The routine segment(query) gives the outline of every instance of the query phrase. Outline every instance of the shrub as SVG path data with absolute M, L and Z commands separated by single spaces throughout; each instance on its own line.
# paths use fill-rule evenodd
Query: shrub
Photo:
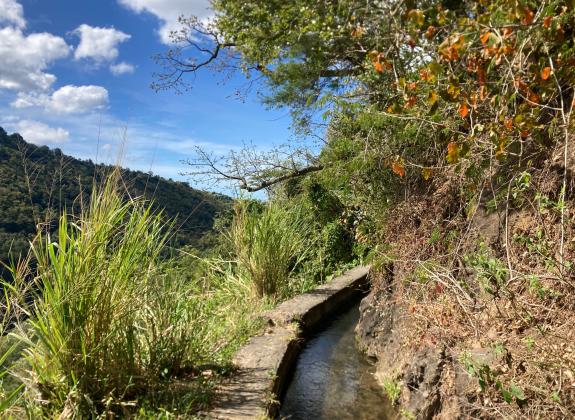
M 347 262 L 352 258 L 353 250 L 353 241 L 349 232 L 346 228 L 339 223 L 333 222 L 334 223 L 329 223 L 322 229 L 322 238 L 325 251 L 326 262 L 332 267 L 336 265 L 340 262 Z
M 236 203 L 234 219 L 228 237 L 238 262 L 239 268 L 249 280 L 255 294 L 259 297 L 269 297 L 276 298 L 287 293 L 290 275 L 299 267 L 310 251 L 310 247 L 307 235 L 311 228 L 301 213 L 299 208 L 285 208 L 278 202 L 271 202 L 258 210 L 254 204 L 242 199 Z
M 122 402 L 135 400 L 155 389 L 162 380 L 185 368 L 202 354 L 201 326 L 203 301 L 195 292 L 193 285 L 176 276 L 163 276 L 160 254 L 168 238 L 167 226 L 160 214 L 152 214 L 149 204 L 136 198 L 125 203 L 118 189 L 117 175 L 112 175 L 101 188 L 94 189 L 90 203 L 77 218 L 67 214 L 61 216 L 56 239 L 40 233 L 31 248 L 36 264 L 34 269 L 29 265 L 23 270 L 12 270 L 15 284 L 24 284 L 26 278 L 32 278 L 36 289 L 33 304 L 23 307 L 29 319 L 25 325 L 19 325 L 11 336 L 24 346 L 23 354 L 30 368 L 20 379 L 27 387 L 26 397 L 37 406 L 42 405 L 46 415 L 70 410 L 79 416 L 126 409 Z M 49 404 L 36 404 L 43 400 Z

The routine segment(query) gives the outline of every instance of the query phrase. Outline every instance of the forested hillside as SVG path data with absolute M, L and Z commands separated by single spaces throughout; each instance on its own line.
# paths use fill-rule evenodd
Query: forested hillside
M 10 251 L 16 256 L 27 250 L 29 241 L 37 231 L 37 223 L 48 223 L 54 228 L 61 210 L 66 209 L 78 212 L 81 206 L 90 196 L 94 181 L 98 182 L 110 171 L 111 167 L 73 158 L 65 155 L 58 149 L 52 150 L 45 146 L 39 147 L 28 143 L 17 134 L 9 135 L 0 127 L 0 260 L 7 262 Z M 185 183 L 169 180 L 138 171 L 122 170 L 122 176 L 129 194 L 133 196 L 143 196 L 155 202 L 154 209 L 164 209 L 166 218 L 174 219 L 176 228 L 171 243 L 175 246 L 189 245 L 203 249 L 211 239 L 205 236 L 211 232 L 215 218 L 220 212 L 229 208 L 231 200 L 224 196 L 195 190 Z

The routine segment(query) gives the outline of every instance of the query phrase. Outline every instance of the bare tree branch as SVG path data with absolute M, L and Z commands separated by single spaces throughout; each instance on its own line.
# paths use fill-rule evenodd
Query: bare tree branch
M 230 152 L 226 157 L 216 155 L 207 151 L 200 147 L 196 147 L 196 159 L 183 161 L 192 167 L 191 171 L 182 174 L 217 183 L 224 181 L 229 181 L 237 183 L 240 189 L 250 192 L 254 192 L 269 188 L 287 180 L 304 176 L 311 173 L 320 171 L 324 169 L 324 165 L 318 162 L 316 157 L 311 154 L 309 150 L 301 149 L 290 150 L 283 147 L 275 148 L 267 152 L 259 152 L 250 146 L 245 146 L 242 150 Z

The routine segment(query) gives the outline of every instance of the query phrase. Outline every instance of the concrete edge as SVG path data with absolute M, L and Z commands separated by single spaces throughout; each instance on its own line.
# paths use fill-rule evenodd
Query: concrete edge
M 280 399 L 287 387 L 305 337 L 318 329 L 332 316 L 343 311 L 349 303 L 369 291 L 369 280 L 370 266 L 360 266 L 348 271 L 311 291 L 295 297 L 283 303 L 263 316 L 271 327 L 262 335 L 252 337 L 236 354 L 234 361 L 237 371 L 230 381 L 219 388 L 215 406 L 208 414 L 208 418 L 225 419 L 251 419 L 274 418 L 279 413 Z

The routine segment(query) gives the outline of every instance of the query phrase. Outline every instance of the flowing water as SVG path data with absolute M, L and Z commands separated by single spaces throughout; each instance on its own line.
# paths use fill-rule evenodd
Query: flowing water
M 393 419 L 397 418 L 381 387 L 376 381 L 374 375 L 375 367 L 356 349 L 354 329 L 359 319 L 359 306 L 354 306 L 351 310 L 336 319 L 325 330 L 309 340 L 299 357 L 293 377 L 285 395 L 280 411 L 280 419 L 330 419 Z

